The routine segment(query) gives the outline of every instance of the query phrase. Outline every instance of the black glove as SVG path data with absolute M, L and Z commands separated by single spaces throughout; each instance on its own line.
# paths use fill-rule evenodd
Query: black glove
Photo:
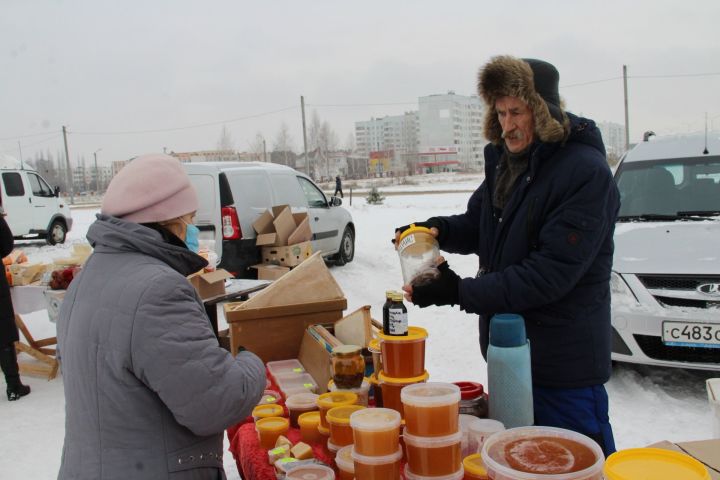
M 436 280 L 426 285 L 422 285 L 413 287 L 412 298 L 412 302 L 416 305 L 422 308 L 432 305 L 452 305 L 459 304 L 459 287 L 460 277 L 451 269 L 446 261 L 437 266 L 441 276 Z
M 444 235 L 446 228 L 445 222 L 441 218 L 437 217 L 432 217 L 423 222 L 414 222 L 414 225 L 418 227 L 424 227 L 429 229 L 436 228 L 439 232 L 437 237 L 438 243 L 442 243 L 441 238 L 444 238 Z M 399 232 L 401 233 L 408 229 L 412 225 L 406 225 L 395 228 L 395 233 Z M 395 244 L 395 238 L 391 239 L 391 243 Z

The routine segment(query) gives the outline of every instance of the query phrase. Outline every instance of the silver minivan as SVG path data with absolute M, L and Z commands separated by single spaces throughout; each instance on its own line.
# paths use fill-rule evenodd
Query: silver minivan
M 615 233 L 615 249 L 612 278 L 613 359 L 619 361 L 720 371 L 720 137 L 693 136 L 652 139 L 639 144 L 626 154 L 615 174 L 621 197 L 621 207 Z
M 353 260 L 355 247 L 355 227 L 350 213 L 340 206 L 342 202 L 340 198 L 334 197 L 327 198 L 318 186 L 306 175 L 286 166 L 259 162 L 198 162 L 182 164 L 199 194 L 200 206 L 196 216 L 196 223 L 201 233 L 200 238 L 214 240 L 220 266 L 238 277 L 251 277 L 255 271 L 247 268 L 260 262 L 259 251 L 255 244 L 255 233 L 252 227 L 253 222 L 270 207 L 277 205 L 290 205 L 293 213 L 307 212 L 313 234 L 312 243 L 313 251 L 321 251 L 325 259 L 341 266 Z

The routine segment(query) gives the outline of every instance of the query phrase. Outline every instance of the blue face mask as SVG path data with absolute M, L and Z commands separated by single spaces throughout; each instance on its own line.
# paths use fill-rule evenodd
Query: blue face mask
M 185 242 L 189 250 L 193 252 L 198 253 L 199 249 L 199 231 L 198 227 L 192 224 L 187 224 Z

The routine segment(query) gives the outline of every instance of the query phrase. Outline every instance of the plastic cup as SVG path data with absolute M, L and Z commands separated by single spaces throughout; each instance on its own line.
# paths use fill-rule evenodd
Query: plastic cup
M 519 427 L 496 433 L 486 439 L 481 452 L 482 459 L 490 479 L 501 480 L 601 480 L 603 465 L 605 461 L 602 449 L 595 441 L 579 433 L 559 428 L 539 427 Z
M 357 404 L 367 407 L 369 403 L 369 398 L 370 382 L 369 378 L 364 378 L 361 387 L 352 389 L 341 389 L 337 388 L 333 380 L 330 380 L 328 384 L 328 390 L 331 392 L 347 392 L 354 393 L 358 395 L 358 399 Z
M 369 456 L 361 455 L 354 449 L 351 454 L 354 464 L 355 478 L 365 480 L 396 480 L 400 478 L 400 467 L 402 456 L 402 451 L 398 448 L 395 452 L 389 455 L 377 456 Z
M 464 472 L 462 466 L 458 471 L 448 475 L 434 477 L 430 477 L 419 475 L 412 473 L 409 469 L 407 464 L 404 470 L 406 480 L 460 480 L 464 478 Z
M 464 478 L 466 480 L 489 480 L 489 478 L 481 457 L 480 453 L 477 453 L 467 456 L 463 460 L 463 468 L 465 473 Z
M 295 428 L 299 428 L 298 417 L 304 413 L 318 410 L 317 401 L 319 397 L 317 394 L 306 392 L 304 393 L 300 393 L 289 396 L 286 400 L 285 405 L 288 409 L 291 427 Z
M 480 453 L 485 441 L 492 435 L 505 430 L 503 423 L 496 420 L 482 418 L 478 418 L 468 424 L 468 441 L 469 445 L 468 448 L 473 451 L 470 453 Z
M 264 449 L 269 450 L 274 448 L 278 437 L 287 433 L 289 426 L 289 421 L 287 418 L 279 417 L 270 417 L 259 419 L 256 423 L 256 429 L 258 433 L 260 444 Z
M 406 432 L 403 436 L 407 452 L 407 464 L 410 471 L 415 474 L 423 476 L 435 477 L 453 474 L 459 470 L 462 464 L 461 445 L 462 433 L 458 432 L 449 436 L 437 437 L 422 437 L 411 435 Z
M 381 371 L 378 376 L 382 393 L 383 407 L 397 410 L 400 414 L 404 416 L 404 411 L 403 404 L 401 400 L 401 390 L 407 386 L 426 382 L 430 375 L 426 371 L 422 376 L 411 378 L 394 378 L 386 375 Z
M 410 378 L 423 375 L 425 368 L 425 344 L 428 334 L 426 330 L 420 327 L 410 326 L 408 329 L 408 335 L 404 336 L 395 336 L 385 335 L 380 332 L 377 334 L 380 341 L 382 361 L 382 370 L 387 376 L 395 378 Z
M 318 411 L 314 411 L 310 412 L 304 413 L 298 417 L 298 424 L 300 429 L 302 441 L 309 444 L 315 443 L 321 441 L 321 435 L 318 430 L 320 422 L 320 415 Z
M 410 385 L 403 388 L 401 392 L 401 399 L 404 410 L 404 418 L 406 422 L 406 431 L 409 435 L 430 437 L 451 435 L 459 432 L 459 413 L 460 391 L 459 387 L 450 383 L 431 382 L 422 384 Z
M 325 429 L 329 429 L 329 424 L 327 423 L 326 416 L 327 412 L 332 408 L 343 406 L 353 405 L 357 403 L 358 397 L 356 394 L 350 392 L 338 391 L 336 392 L 330 392 L 320 395 L 317 401 L 320 413 L 320 424 Z
M 333 480 L 336 478 L 333 470 L 327 466 L 315 464 L 309 464 L 307 465 L 303 465 L 293 468 L 286 473 L 285 480 Z
M 400 415 L 397 411 L 384 408 L 372 408 L 356 411 L 350 416 L 350 420 L 356 453 L 365 456 L 383 456 L 392 455 L 399 449 L 399 436 L 401 420 Z
M 350 422 L 350 416 L 355 412 L 367 408 L 359 405 L 349 405 L 351 406 L 334 407 L 327 412 L 326 417 L 329 425 L 330 435 L 329 441 L 340 447 L 353 444 L 353 431 Z
M 274 403 L 255 406 L 252 412 L 252 415 L 255 422 L 263 418 L 276 417 L 284 417 L 284 410 L 282 406 Z
M 336 454 L 335 459 L 335 463 L 338 469 L 338 476 L 339 480 L 353 480 L 355 477 L 354 462 L 352 456 L 353 445 L 347 445 L 347 446 L 340 448 Z

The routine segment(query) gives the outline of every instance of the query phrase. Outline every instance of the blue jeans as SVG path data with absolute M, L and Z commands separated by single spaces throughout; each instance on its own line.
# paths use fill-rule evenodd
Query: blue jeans
M 601 447 L 606 457 L 616 451 L 612 429 L 609 421 L 608 408 L 608 397 L 604 385 L 598 385 L 580 388 L 556 388 L 540 387 L 533 385 L 533 397 L 535 425 L 556 427 L 571 430 L 585 435 L 595 440 Z

